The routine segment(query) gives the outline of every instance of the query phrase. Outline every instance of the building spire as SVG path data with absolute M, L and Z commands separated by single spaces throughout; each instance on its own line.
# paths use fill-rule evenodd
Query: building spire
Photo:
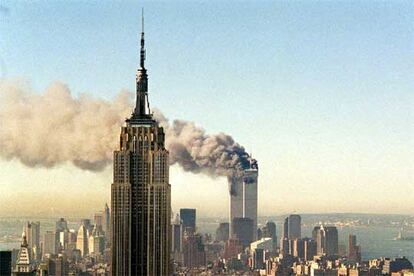
M 144 10 L 142 7 L 142 26 L 141 39 L 141 43 L 140 60 L 140 66 L 141 68 L 145 68 L 144 64 L 145 58 L 145 47 L 144 30 Z
M 145 46 L 144 33 L 144 9 L 142 9 L 142 23 L 141 21 L 142 27 L 141 35 L 140 62 L 140 66 L 137 73 L 136 78 L 136 105 L 131 119 L 137 119 L 147 117 L 151 114 L 150 113 L 148 98 L 148 79 L 147 72 L 145 68 L 145 63 L 144 63 L 146 56 Z

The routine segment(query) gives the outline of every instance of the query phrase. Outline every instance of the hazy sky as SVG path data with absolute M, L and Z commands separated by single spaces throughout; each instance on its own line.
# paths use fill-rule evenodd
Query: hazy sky
M 0 12 L 0 56 L 2 63 L 2 78 L 24 78 L 31 81 L 34 90 L 40 93 L 51 83 L 58 80 L 67 84 L 74 95 L 87 93 L 110 100 L 122 89 L 134 90 L 138 55 L 141 7 L 145 7 L 145 23 L 150 102 L 171 119 L 184 119 L 194 121 L 211 133 L 224 132 L 230 134 L 259 160 L 259 214 L 268 215 L 293 212 L 333 212 L 414 213 L 414 197 L 414 1 L 268 1 L 250 2 L 198 1 L 122 3 L 82 1 L 52 1 L 46 2 L 2 1 Z M 71 165 L 62 165 L 52 169 L 28 168 L 15 161 L 1 160 L 0 165 L 0 215 L 90 215 L 110 200 L 111 167 L 100 173 L 82 171 Z M 201 216 L 213 215 L 228 216 L 227 180 L 185 173 L 177 167 L 171 167 L 173 211 L 183 207 L 195 207 Z

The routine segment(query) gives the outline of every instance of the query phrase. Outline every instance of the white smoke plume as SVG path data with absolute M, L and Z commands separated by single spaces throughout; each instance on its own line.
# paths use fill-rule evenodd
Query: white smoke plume
M 125 91 L 120 92 L 113 101 L 109 101 L 95 98 L 84 94 L 76 98 L 72 96 L 68 87 L 64 84 L 57 82 L 51 85 L 41 94 L 36 93 L 30 89 L 30 85 L 23 81 L 0 81 L 0 157 L 7 159 L 16 159 L 29 167 L 50 167 L 69 162 L 82 169 L 96 171 L 104 169 L 111 161 L 119 139 L 120 127 L 131 113 L 133 106 L 133 94 Z M 184 170 L 196 173 L 202 173 L 212 176 L 226 176 L 230 178 L 236 177 L 241 170 L 249 166 L 249 157 L 244 148 L 234 141 L 231 136 L 223 133 L 215 135 L 207 135 L 205 130 L 188 121 L 174 120 L 171 124 L 160 111 L 156 110 L 154 116 L 166 130 L 166 147 L 170 153 L 170 164 L 178 163 Z

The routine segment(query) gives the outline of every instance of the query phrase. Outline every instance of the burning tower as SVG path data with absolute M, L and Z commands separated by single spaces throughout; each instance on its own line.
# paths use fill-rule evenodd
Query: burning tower
M 230 194 L 230 224 L 232 224 L 235 218 L 250 218 L 253 222 L 253 231 L 252 236 L 255 241 L 257 238 L 257 226 L 258 192 L 258 167 L 256 159 L 251 159 L 250 162 L 249 167 L 244 169 L 241 177 L 235 178 L 232 179 Z M 231 237 L 235 234 L 232 230 Z M 233 229 L 231 226 L 230 229 Z

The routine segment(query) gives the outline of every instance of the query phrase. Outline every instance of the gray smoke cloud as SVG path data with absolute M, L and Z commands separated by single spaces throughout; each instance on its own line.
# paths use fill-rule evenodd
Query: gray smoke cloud
M 95 98 L 85 94 L 78 97 L 73 97 L 67 85 L 59 82 L 53 83 L 41 94 L 35 93 L 26 81 L 0 81 L 0 157 L 8 160 L 15 159 L 30 167 L 52 167 L 69 162 L 84 170 L 99 171 L 111 163 L 113 152 L 117 147 L 120 127 L 132 111 L 134 95 L 126 91 L 122 91 L 111 101 Z M 186 171 L 206 174 L 213 177 L 224 176 L 229 178 L 230 192 L 234 192 L 231 184 L 240 179 L 242 170 L 249 167 L 250 161 L 249 153 L 229 135 L 222 133 L 215 135 L 210 135 L 202 128 L 191 122 L 180 120 L 169 121 L 159 110 L 155 110 L 154 116 L 165 129 L 166 135 L 166 147 L 170 153 L 170 164 L 178 164 Z

